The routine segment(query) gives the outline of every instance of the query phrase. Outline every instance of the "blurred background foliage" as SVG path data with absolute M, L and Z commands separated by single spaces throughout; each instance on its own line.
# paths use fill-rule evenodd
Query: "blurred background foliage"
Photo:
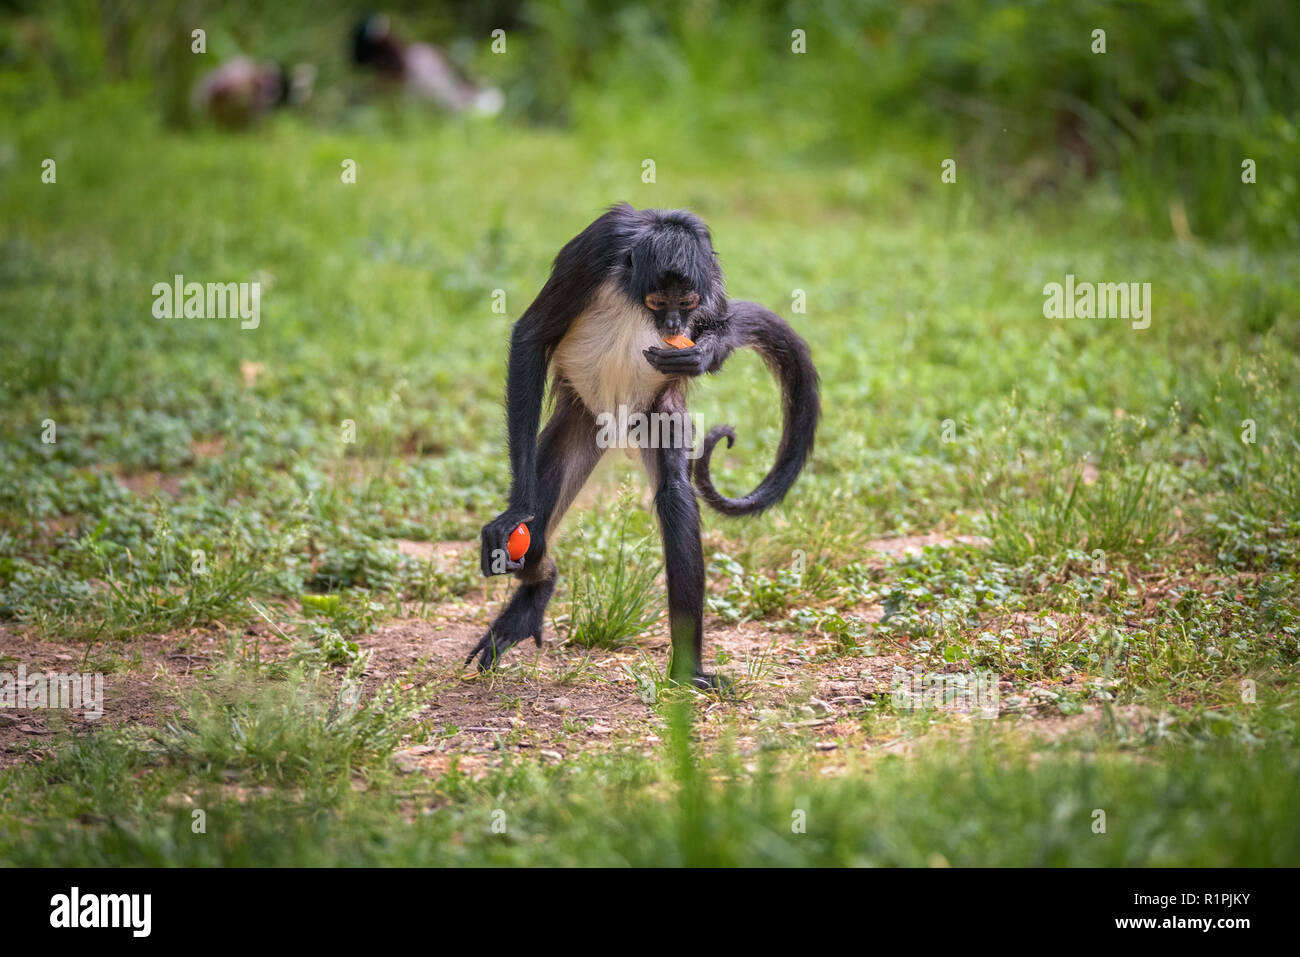
M 599 143 L 610 137 L 668 139 L 714 153 L 756 156 L 776 164 L 842 164 L 896 152 L 898 187 L 907 192 L 937 189 L 936 156 L 951 157 L 989 205 L 1062 203 L 1093 179 L 1117 189 L 1133 229 L 1270 245 L 1300 240 L 1296 110 L 1300 97 L 1300 5 L 1288 0 L 1237 3 L 1172 0 L 989 3 L 982 0 L 765 0 L 735 4 L 709 0 L 640 5 L 600 0 L 435 0 L 388 4 L 395 23 L 410 38 L 438 42 L 460 68 L 505 89 L 508 121 L 563 129 Z M 347 61 L 347 36 L 366 8 L 359 4 L 186 0 L 7 0 L 0 9 L 0 112 L 52 108 L 110 85 L 122 98 L 150 106 L 169 126 L 188 124 L 187 93 L 199 69 L 235 55 L 317 65 L 316 95 L 304 111 L 318 124 L 347 128 L 374 121 L 361 106 L 366 89 Z M 208 58 L 189 56 L 190 29 L 207 30 Z M 1243 195 L 1240 178 L 1244 158 L 1257 162 L 1258 185 Z M 507 32 L 508 56 L 489 52 L 491 30 Z M 791 55 L 793 30 L 806 31 L 807 54 Z M 1105 30 L 1106 53 L 1091 52 L 1096 29 Z

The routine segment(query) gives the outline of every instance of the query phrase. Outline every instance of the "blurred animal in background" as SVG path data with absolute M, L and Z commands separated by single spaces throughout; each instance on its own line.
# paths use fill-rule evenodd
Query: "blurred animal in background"
M 276 107 L 303 103 L 310 97 L 315 78 L 315 67 L 309 64 L 298 64 L 290 70 L 279 64 L 271 62 L 258 62 L 245 58 L 236 58 L 226 62 L 201 78 L 195 86 L 192 95 L 192 107 L 205 113 L 220 125 L 228 129 L 247 129 Z
M 444 109 L 454 112 L 472 111 L 484 115 L 496 115 L 504 105 L 504 95 L 496 87 L 480 87 L 460 77 L 443 52 L 435 45 L 423 43 L 406 43 L 396 36 L 387 15 L 371 15 L 362 20 L 353 31 L 353 59 L 359 66 L 369 69 L 421 99 L 435 103 Z

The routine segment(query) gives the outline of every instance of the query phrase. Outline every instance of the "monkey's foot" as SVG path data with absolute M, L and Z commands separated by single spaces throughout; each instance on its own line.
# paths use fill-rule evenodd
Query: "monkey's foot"
M 675 684 L 687 684 L 697 689 L 707 691 L 728 692 L 733 688 L 735 683 L 733 679 L 725 675 L 700 672 L 684 682 L 670 676 L 669 680 Z
M 700 673 L 691 681 L 694 686 L 702 690 L 712 690 L 722 692 L 728 692 L 734 687 L 735 683 L 733 679 L 723 674 Z
M 521 641 L 531 637 L 540 649 L 542 643 L 543 615 L 540 611 L 534 615 L 517 613 L 507 609 L 490 627 L 487 632 L 465 659 L 466 664 L 478 656 L 478 670 L 485 671 L 494 667 L 506 651 Z

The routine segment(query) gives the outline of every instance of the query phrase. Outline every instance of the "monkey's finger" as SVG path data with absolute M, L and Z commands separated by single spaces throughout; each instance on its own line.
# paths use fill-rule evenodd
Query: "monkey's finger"
M 489 638 L 486 642 L 486 646 L 481 651 L 477 665 L 478 672 L 485 672 L 491 670 L 496 664 L 499 657 L 498 650 Z
M 659 347 L 649 347 L 642 352 L 650 361 L 667 361 L 687 359 L 692 360 L 697 360 L 701 357 L 702 353 L 698 345 L 681 349 L 666 349 Z
M 644 350 L 647 361 L 659 371 L 674 374 L 697 374 L 704 371 L 704 356 L 699 350 L 692 348 L 680 350 Z
M 466 666 L 477 656 L 481 655 L 486 647 L 490 642 L 492 632 L 489 630 L 477 644 L 473 648 L 465 658 L 464 663 Z
M 505 639 L 490 628 L 465 659 L 465 664 L 469 664 L 477 656 L 477 671 L 485 672 L 495 667 L 506 650 L 515 643 Z
M 497 637 L 490 631 L 481 643 L 482 647 L 477 665 L 478 671 L 485 672 L 495 668 L 504 652 L 510 647 L 512 643 L 503 643 L 499 646 Z
M 491 577 L 498 574 L 507 574 L 517 572 L 524 567 L 526 560 L 526 554 L 518 560 L 510 559 L 506 538 L 499 535 L 495 536 L 495 541 L 490 540 L 489 532 L 484 531 L 481 552 L 481 570 L 484 577 Z
M 675 357 L 663 357 L 652 363 L 661 370 L 695 370 L 701 367 L 701 357 L 695 356 Z

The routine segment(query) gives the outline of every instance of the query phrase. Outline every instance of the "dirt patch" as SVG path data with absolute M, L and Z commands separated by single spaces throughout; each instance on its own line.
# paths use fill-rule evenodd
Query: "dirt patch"
M 436 542 L 399 539 L 395 543 L 399 551 L 403 554 L 421 561 L 433 561 L 436 567 L 445 570 L 450 569 L 467 552 L 478 553 L 479 542 L 469 541 L 440 541 Z
M 978 536 L 948 536 L 941 533 L 932 533 L 918 536 L 906 536 L 868 541 L 861 545 L 863 552 L 874 552 L 893 560 L 899 560 L 921 554 L 925 547 L 949 548 L 961 545 L 983 548 L 992 544 L 988 539 Z
M 455 602 L 433 609 L 424 617 L 391 620 L 356 642 L 372 656 L 366 675 L 371 692 L 389 681 L 427 688 L 429 701 L 419 716 L 422 730 L 397 757 L 399 768 L 433 774 L 448 769 L 454 756 L 466 773 L 498 764 L 506 752 L 530 753 L 555 762 L 592 749 L 633 749 L 649 753 L 660 741 L 661 722 L 653 706 L 656 677 L 666 670 L 670 641 L 665 624 L 631 645 L 615 650 L 587 649 L 558 642 L 550 628 L 542 649 L 529 642 L 515 648 L 496 672 L 481 674 L 463 662 L 487 626 L 487 608 Z M 121 643 L 77 645 L 45 640 L 0 628 L 0 674 L 32 677 L 49 673 L 103 676 L 102 717 L 90 717 L 86 708 L 0 708 L 0 766 L 42 758 L 60 731 L 81 734 L 128 724 L 159 726 L 179 710 L 178 694 L 226 652 L 224 637 L 217 631 L 145 637 Z M 715 619 L 705 623 L 711 667 L 736 679 L 738 693 L 703 703 L 699 732 L 709 739 L 734 726 L 742 730 L 737 746 L 744 750 L 756 749 L 760 725 L 828 734 L 873 697 L 888 693 L 895 667 L 905 663 L 901 655 L 814 660 L 819 651 L 816 639 L 780 631 L 764 623 L 729 624 Z M 246 630 L 250 644 L 260 638 L 263 661 L 289 654 L 291 646 L 263 622 Z
M 218 458 L 224 454 L 226 447 L 226 439 L 219 435 L 205 439 L 197 439 L 191 442 L 190 447 L 192 453 L 196 459 L 211 458 Z
M 145 498 L 150 498 L 157 493 L 163 493 L 173 498 L 179 497 L 181 485 L 181 478 L 175 475 L 169 475 L 157 470 L 139 472 L 123 473 L 117 474 L 117 481 L 135 495 Z
M 421 717 L 428 737 L 413 741 L 396 755 L 398 766 L 409 773 L 440 774 L 455 760 L 460 771 L 473 775 L 500 764 L 507 752 L 530 753 L 555 762 L 585 751 L 612 749 L 651 752 L 661 741 L 662 722 L 651 702 L 655 693 L 653 676 L 666 670 L 670 639 L 665 625 L 618 650 L 586 649 L 556 641 L 550 629 L 542 649 L 529 642 L 515 647 L 497 672 L 481 674 L 462 662 L 486 628 L 486 613 L 481 622 L 452 618 L 394 620 L 358 642 L 373 654 L 369 676 L 379 681 L 417 675 L 437 688 Z M 774 735 L 803 737 L 810 749 L 828 751 L 841 747 L 835 739 L 857 738 L 845 747 L 865 747 L 867 742 L 856 716 L 874 699 L 889 696 L 896 669 L 908 665 L 903 652 L 830 658 L 815 638 L 791 633 L 757 621 L 731 625 L 716 619 L 706 622 L 707 650 L 717 661 L 707 665 L 735 679 L 735 693 L 702 702 L 697 730 L 705 741 L 727 734 L 741 755 L 755 754 Z
M 632 644 L 615 650 L 587 649 L 562 642 L 549 622 L 543 648 L 528 642 L 513 649 L 498 670 L 484 675 L 463 663 L 507 593 L 489 584 L 486 590 L 440 605 L 409 603 L 401 616 L 354 640 L 370 656 L 366 687 L 372 693 L 388 681 L 427 692 L 418 730 L 396 756 L 397 767 L 412 773 L 438 774 L 456 765 L 471 775 L 500 764 L 510 752 L 559 762 L 588 750 L 617 749 L 650 753 L 661 739 L 661 719 L 653 704 L 671 647 L 666 620 Z M 706 742 L 726 734 L 741 755 L 755 754 L 773 742 L 822 753 L 830 765 L 849 750 L 907 750 L 907 739 L 896 729 L 873 733 L 875 704 L 891 696 L 899 672 L 911 672 L 919 659 L 904 644 L 877 640 L 869 633 L 858 648 L 844 648 L 834 636 L 787 630 L 779 621 L 730 624 L 716 617 L 706 621 L 706 666 L 736 680 L 733 692 L 700 701 L 698 732 Z M 61 728 L 78 734 L 124 724 L 160 725 L 178 709 L 177 694 L 227 651 L 223 630 L 160 636 L 86 646 L 41 640 L 0 628 L 0 674 L 14 674 L 21 663 L 27 673 L 104 673 L 103 718 L 89 721 L 82 710 L 0 709 L 0 766 L 41 758 Z M 869 542 L 866 547 L 888 561 L 916 553 L 926 546 L 981 545 L 982 539 L 934 534 Z M 404 554 L 449 569 L 478 547 L 476 541 L 424 542 L 402 540 L 397 545 Z M 1032 683 L 1000 681 L 1003 713 L 1017 723 L 1040 713 Z M 244 635 L 264 661 L 289 655 L 293 647 L 278 628 L 259 620 Z M 880 607 L 853 610 L 868 621 L 879 620 Z
M 100 728 L 134 724 L 159 725 L 177 709 L 174 693 L 191 680 L 191 676 L 215 660 L 222 652 L 215 632 L 143 638 L 126 643 L 103 643 L 74 645 L 28 637 L 10 628 L 0 628 L 0 688 L 8 694 L 0 694 L 0 768 L 26 759 L 39 761 L 60 730 L 77 734 L 90 733 Z M 42 697 L 42 707 L 26 708 L 2 706 L 17 702 L 18 678 L 39 678 L 42 689 L 51 687 L 50 676 L 82 675 L 82 689 L 72 702 L 63 688 L 56 692 L 60 703 L 74 707 L 49 707 L 50 699 Z M 96 694 L 96 675 L 101 682 L 102 695 Z

